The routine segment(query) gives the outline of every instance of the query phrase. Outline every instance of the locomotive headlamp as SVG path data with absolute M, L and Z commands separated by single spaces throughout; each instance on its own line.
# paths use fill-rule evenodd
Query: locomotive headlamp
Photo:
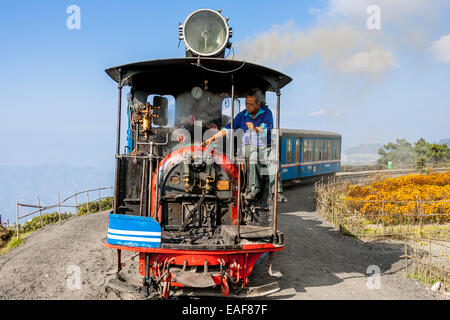
M 232 35 L 231 30 L 228 25 L 227 20 L 219 12 L 208 9 L 202 9 L 194 12 L 187 17 L 183 25 L 179 27 L 180 36 L 180 40 L 184 40 L 187 51 L 199 56 L 216 56 L 222 53 L 229 44 L 229 39 Z

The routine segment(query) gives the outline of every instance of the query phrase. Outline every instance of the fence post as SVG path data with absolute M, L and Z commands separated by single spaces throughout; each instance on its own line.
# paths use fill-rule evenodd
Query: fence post
M 38 195 L 38 203 L 40 218 L 41 228 L 42 228 L 44 227 L 42 217 L 42 212 L 40 204 L 40 199 Z
M 407 246 L 407 238 L 408 237 L 404 236 L 404 241 L 405 239 L 404 243 L 405 261 L 405 270 L 406 268 L 405 273 L 406 271 L 405 275 L 405 279 L 408 275 L 408 263 Z
M 77 195 L 77 191 L 75 191 L 75 205 L 76 215 L 78 218 L 78 206 Z
M 384 216 L 384 199 L 382 202 L 382 215 L 381 220 L 382 218 L 383 231 L 383 235 L 386 235 L 385 217 Z
M 61 220 L 60 205 L 60 195 L 58 191 L 57 195 L 58 203 L 58 209 L 59 223 Z
M 111 196 L 110 194 L 111 200 L 111 205 L 113 209 L 114 207 L 114 201 L 113 190 L 113 186 L 110 187 L 111 191 Z
M 89 213 L 89 191 L 90 190 L 86 189 L 86 193 L 87 205 L 87 213 Z
M 423 223 L 422 208 L 422 204 L 420 201 L 419 205 L 419 209 L 420 225 L 420 236 L 422 240 L 423 237 Z
M 432 259 L 432 253 L 431 249 L 432 250 L 431 235 L 429 237 L 429 262 L 431 267 Z
M 19 206 L 17 201 L 16 203 L 16 226 L 17 240 L 19 240 Z

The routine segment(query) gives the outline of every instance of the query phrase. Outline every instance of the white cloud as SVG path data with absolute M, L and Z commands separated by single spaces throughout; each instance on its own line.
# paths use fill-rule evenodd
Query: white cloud
M 374 51 L 363 52 L 359 52 L 353 55 L 349 58 L 342 61 L 338 63 L 338 69 L 343 72 L 350 73 L 375 73 L 384 72 L 394 67 L 398 67 L 398 64 L 395 60 L 394 56 L 390 51 L 386 50 L 372 50 Z
M 317 26 L 306 29 L 299 29 L 293 21 L 280 25 L 276 25 L 246 40 L 235 43 L 236 55 L 237 59 L 246 60 L 267 65 L 282 70 L 318 57 L 324 71 L 333 73 L 338 72 L 357 74 L 366 73 L 380 73 L 398 66 L 393 52 L 406 50 L 420 52 L 429 46 L 428 33 L 435 28 L 441 12 L 450 7 L 450 1 L 440 0 L 357 0 L 328 0 L 327 4 L 319 9 L 312 7 L 308 8 L 309 14 L 317 16 Z M 372 5 L 377 5 L 381 11 L 381 30 L 375 31 L 367 29 L 367 22 L 370 16 L 367 12 L 367 8 Z M 440 43 L 433 46 L 432 51 L 435 57 L 441 61 L 446 61 L 446 50 Z
M 438 40 L 433 42 L 432 42 L 431 46 L 429 50 L 433 56 L 435 60 L 442 62 L 450 62 L 450 33 L 449 35 L 443 36 Z
M 323 109 L 316 111 L 309 114 L 310 117 L 314 117 L 319 116 L 326 114 L 326 111 Z
M 280 26 L 277 25 L 253 38 L 250 40 L 243 41 L 236 43 L 237 53 L 237 59 L 249 60 L 258 63 L 270 64 L 277 67 L 289 67 L 303 60 L 314 57 L 314 55 L 319 54 L 325 67 L 333 66 L 335 62 L 352 53 L 356 48 L 368 46 L 371 41 L 368 37 L 349 25 L 344 24 L 340 24 L 336 26 L 326 27 L 320 26 L 306 30 L 299 30 L 294 22 L 288 22 L 284 25 Z

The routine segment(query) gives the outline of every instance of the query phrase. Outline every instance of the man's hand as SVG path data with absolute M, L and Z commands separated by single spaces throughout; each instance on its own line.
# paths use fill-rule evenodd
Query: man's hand
M 264 128 L 262 127 L 255 127 L 253 123 L 251 122 L 247 122 L 246 124 L 249 129 L 250 130 L 258 133 L 262 133 L 264 130 Z
M 226 136 L 226 130 L 222 129 L 222 130 L 218 132 L 210 138 L 203 142 L 202 145 L 203 146 L 208 146 L 214 141 L 219 138 L 222 138 Z
M 215 138 L 213 135 L 212 137 L 203 142 L 202 145 L 203 146 L 207 147 L 208 146 L 215 140 Z
M 255 131 L 255 128 L 253 123 L 251 122 L 247 122 L 246 124 L 249 130 L 254 131 Z

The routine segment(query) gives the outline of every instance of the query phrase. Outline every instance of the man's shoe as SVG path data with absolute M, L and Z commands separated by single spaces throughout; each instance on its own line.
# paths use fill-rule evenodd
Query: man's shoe
M 278 202 L 285 203 L 289 202 L 288 201 L 287 197 L 285 196 L 281 193 L 279 193 L 278 196 Z
M 284 193 L 278 193 L 278 197 L 277 199 L 278 201 L 276 202 L 283 203 L 287 203 L 288 201 L 288 199 L 282 194 Z M 272 199 L 273 201 L 275 196 L 273 193 L 272 195 Z

